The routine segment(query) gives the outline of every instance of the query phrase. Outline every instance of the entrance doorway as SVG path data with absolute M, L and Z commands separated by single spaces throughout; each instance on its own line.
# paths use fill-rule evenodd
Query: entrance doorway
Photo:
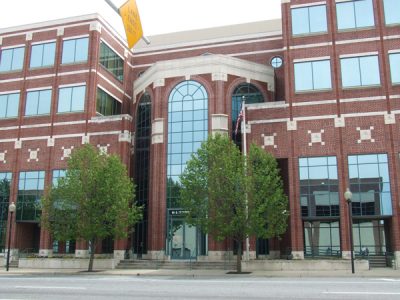
M 170 255 L 171 259 L 196 259 L 200 255 L 206 255 L 207 244 L 207 240 L 206 235 L 201 233 L 196 226 L 192 226 L 185 222 L 185 212 L 181 210 L 177 209 L 170 209 L 168 212 L 168 217 L 167 221 L 168 227 L 167 250 L 167 254 Z

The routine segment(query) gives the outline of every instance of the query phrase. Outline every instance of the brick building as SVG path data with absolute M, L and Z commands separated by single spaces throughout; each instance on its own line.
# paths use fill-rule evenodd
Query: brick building
M 63 174 L 69 154 L 83 143 L 90 143 L 109 153 L 118 153 L 127 165 L 137 185 L 137 200 L 145 206 L 144 220 L 129 239 L 122 241 L 105 240 L 98 247 L 98 253 L 113 253 L 120 258 L 126 249 L 131 249 L 137 256 L 152 259 L 174 259 L 223 260 L 235 250 L 232 241 L 218 243 L 184 222 L 180 208 L 175 205 L 179 187 L 179 176 L 190 156 L 210 134 L 216 132 L 229 133 L 240 146 L 240 139 L 232 133 L 242 100 L 246 99 L 247 141 L 256 143 L 277 157 L 290 203 L 289 229 L 282 240 L 251 240 L 250 251 L 253 258 L 278 257 L 289 252 L 297 259 L 332 256 L 350 258 L 348 207 L 343 195 L 348 186 L 353 193 L 352 201 L 354 250 L 356 254 L 400 256 L 399 217 L 399 156 L 400 72 L 400 3 L 395 0 L 326 0 L 282 0 L 282 19 L 154 36 L 150 45 L 139 44 L 131 51 L 101 16 L 91 15 L 0 30 L 0 179 L 6 179 L 10 188 L 9 194 L 0 194 L 0 248 L 5 248 L 8 203 L 13 201 L 17 204 L 10 246 L 16 252 L 35 252 L 45 256 L 57 253 L 73 252 L 77 256 L 87 256 L 86 242 L 57 243 L 38 224 L 37 217 L 40 212 L 35 204 L 46 187 Z

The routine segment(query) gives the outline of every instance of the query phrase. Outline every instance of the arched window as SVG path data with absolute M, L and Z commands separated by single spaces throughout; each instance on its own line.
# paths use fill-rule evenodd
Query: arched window
M 168 231 L 167 253 L 174 259 L 184 259 L 193 258 L 199 255 L 205 255 L 206 251 L 206 235 L 202 234 L 197 228 L 186 223 L 184 219 L 184 213 L 179 206 L 178 201 L 180 194 L 180 184 L 179 177 L 185 169 L 187 161 L 191 158 L 191 154 L 195 152 L 201 147 L 201 143 L 207 139 L 208 133 L 208 95 L 203 85 L 195 81 L 189 80 L 180 83 L 174 87 L 170 94 L 168 104 L 168 134 L 167 167 L 167 217 Z
M 147 252 L 147 242 L 148 220 L 148 209 L 149 187 L 149 177 L 150 155 L 151 129 L 151 97 L 145 92 L 140 99 L 137 110 L 136 121 L 135 146 L 135 166 L 134 170 L 135 174 L 136 194 L 136 200 L 138 204 L 143 206 L 143 216 L 142 221 L 137 224 L 134 232 L 133 241 L 133 248 L 135 253 L 139 256 Z
M 242 106 L 243 97 L 245 100 L 246 104 L 259 103 L 265 102 L 263 96 L 256 86 L 249 83 L 243 83 L 238 86 L 235 89 L 232 96 L 232 138 L 237 145 L 241 147 L 241 130 L 240 125 L 237 134 L 235 134 L 235 129 L 238 116 Z

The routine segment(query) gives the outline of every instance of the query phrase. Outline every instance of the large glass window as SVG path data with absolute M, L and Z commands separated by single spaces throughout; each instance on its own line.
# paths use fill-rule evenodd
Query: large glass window
M 169 208 L 176 207 L 176 201 L 179 196 L 179 177 L 185 169 L 187 161 L 190 159 L 192 153 L 196 152 L 200 147 L 202 142 L 206 140 L 208 135 L 208 96 L 204 87 L 196 81 L 185 81 L 175 86 L 169 97 L 168 110 L 168 164 L 167 169 L 168 183 L 168 190 L 167 199 Z
M 319 5 L 315 6 L 296 8 L 292 9 L 292 31 L 293 35 L 304 35 L 314 33 L 327 32 L 326 5 Z
M 294 64 L 295 86 L 295 92 L 318 90 L 331 89 L 331 73 L 330 60 L 323 60 L 319 61 L 301 62 Z
M 88 57 L 88 50 L 89 40 L 86 36 L 86 38 L 84 38 L 64 40 L 63 44 L 62 57 L 62 64 L 67 64 L 84 62 L 87 61 Z
M 394 54 L 389 54 L 390 65 L 391 75 L 391 80 L 393 84 L 400 84 L 400 53 L 392 53 Z
M 341 58 L 341 68 L 342 84 L 343 88 L 350 87 L 380 85 L 380 77 L 378 57 L 376 54 L 372 56 L 355 57 L 347 58 Z
M 13 94 L 0 94 L 0 119 L 5 118 L 14 118 L 18 116 L 19 100 L 20 93 L 15 93 Z
M 326 157 L 316 157 L 300 158 L 299 161 L 300 187 L 300 196 L 302 216 L 305 217 L 326 217 L 339 216 L 339 204 L 338 185 L 337 162 L 336 157 L 332 156 Z
M 232 98 L 232 138 L 236 145 L 241 146 L 241 126 L 238 126 L 237 134 L 235 131 L 238 119 L 239 114 L 242 107 L 242 102 L 244 98 L 246 104 L 262 103 L 264 102 L 264 98 L 262 94 L 257 87 L 252 84 L 247 83 L 243 83 L 236 87 L 233 93 Z
M 6 235 L 7 229 L 8 211 L 10 191 L 10 185 L 12 176 L 12 172 L 0 172 L 0 253 L 5 251 L 6 245 Z
M 114 115 L 118 115 L 121 114 L 121 110 L 122 106 L 121 102 L 111 96 L 101 89 L 97 87 L 97 103 L 96 107 L 97 113 L 98 113 L 104 116 Z
M 305 221 L 304 224 L 304 250 L 305 256 L 332 256 L 341 257 L 340 242 L 340 236 L 339 221 Z
M 146 92 L 141 98 L 137 110 L 135 140 L 135 167 L 136 199 L 138 205 L 143 205 L 143 219 L 136 226 L 134 233 L 133 244 L 134 252 L 140 257 L 142 254 L 147 253 L 148 215 L 149 183 L 150 157 L 151 133 L 151 98 Z
M 60 88 L 59 90 L 58 107 L 57 113 L 69 112 L 75 112 L 84 111 L 84 110 L 86 87 L 85 85 L 79 86 Z
M 38 222 L 41 212 L 40 200 L 43 195 L 44 185 L 45 171 L 30 171 L 28 172 L 20 172 L 19 176 L 18 195 L 16 215 L 16 221 L 31 221 Z
M 38 91 L 31 91 L 27 93 L 26 106 L 25 115 L 27 116 L 40 115 L 50 114 L 51 98 L 52 90 L 42 90 Z
M 54 169 L 52 175 L 52 185 L 56 187 L 58 184 L 58 180 L 61 178 L 65 178 L 66 174 L 66 170 L 60 169 Z
M 400 24 L 400 1 L 398 0 L 383 0 L 384 4 L 385 19 L 385 23 L 388 25 L 395 24 Z
M 355 0 L 353 1 L 348 1 L 336 3 L 338 30 L 361 28 L 375 26 L 374 17 L 374 13 L 372 0 Z
M 352 199 L 352 211 L 354 216 L 360 216 L 373 215 L 377 216 L 384 215 L 388 216 L 392 214 L 392 205 L 389 172 L 387 154 L 370 154 L 368 155 L 353 155 L 348 157 L 350 188 L 353 194 Z
M 25 48 L 23 47 L 16 47 L 18 48 L 4 49 L 1 51 L 0 64 L 0 72 L 16 71 L 21 70 L 22 70 L 24 61 L 24 56 Z
M 386 252 L 386 243 L 385 220 L 354 220 L 353 227 L 354 250 L 356 255 L 366 256 L 367 255 L 384 255 Z
M 32 46 L 30 68 L 46 67 L 55 65 L 54 64 L 55 56 L 55 49 L 56 45 L 55 41 L 50 43 L 38 44 Z
M 123 74 L 124 62 L 122 58 L 118 55 L 109 47 L 103 42 L 101 42 L 100 45 L 100 64 L 103 66 L 115 76 L 118 80 L 123 81 Z

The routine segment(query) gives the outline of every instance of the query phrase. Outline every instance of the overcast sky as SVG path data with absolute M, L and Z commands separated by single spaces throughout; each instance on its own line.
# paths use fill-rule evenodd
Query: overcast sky
M 247 0 L 243 1 L 237 0 L 136 0 L 141 18 L 144 32 L 146 36 L 164 33 L 241 23 L 280 18 L 280 6 L 281 0 Z M 102 0 L 1 0 L 0 17 L 0 28 L 8 27 L 68 17 L 98 12 L 116 29 L 123 34 L 123 25 L 118 15 Z M 112 0 L 119 8 L 126 0 Z

